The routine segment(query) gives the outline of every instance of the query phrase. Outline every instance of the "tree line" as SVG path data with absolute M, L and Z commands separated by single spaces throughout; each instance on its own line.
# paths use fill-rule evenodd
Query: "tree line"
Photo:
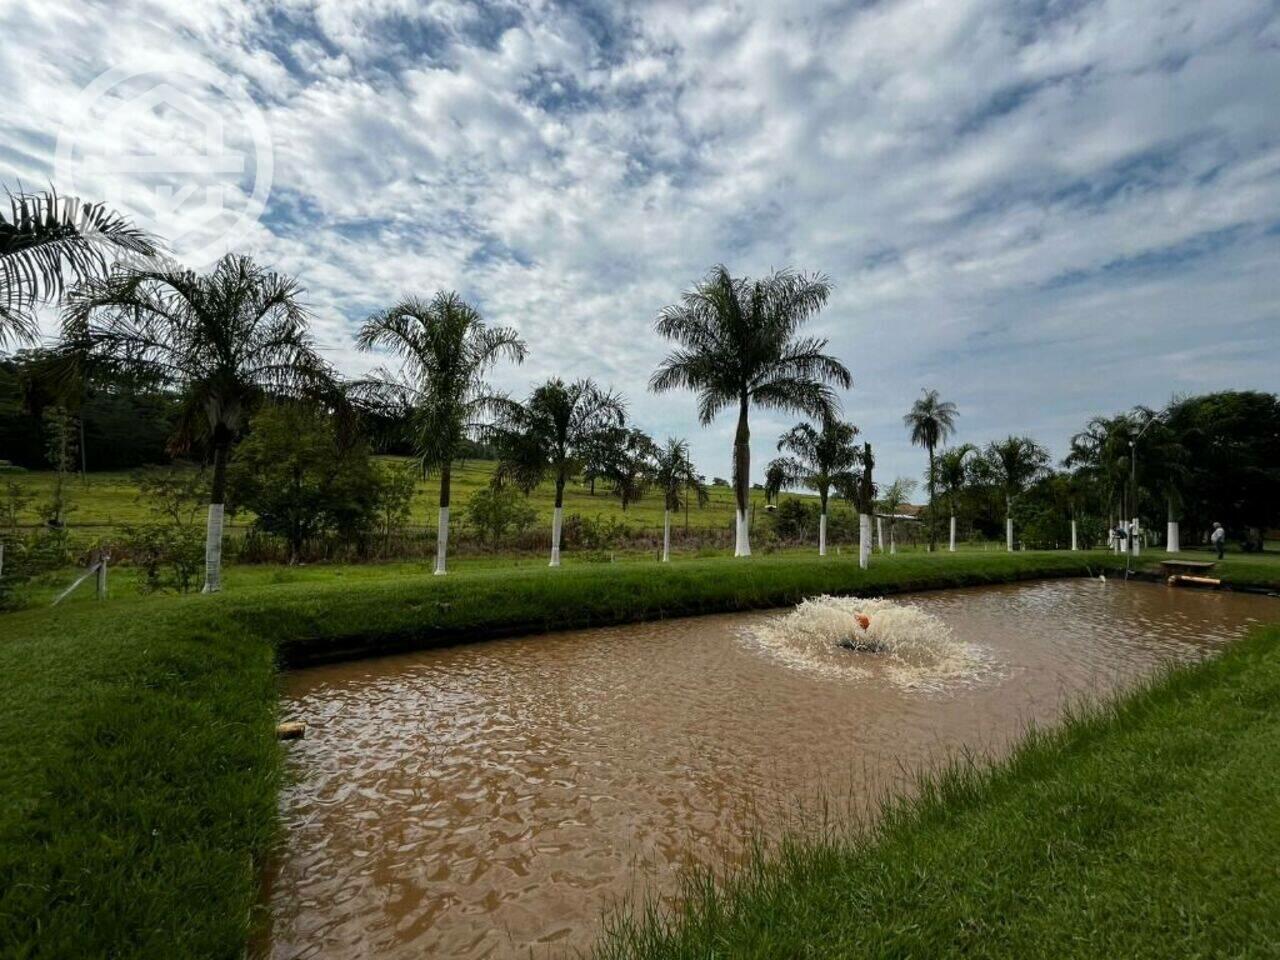
M 515 329 L 490 325 L 455 291 L 406 297 L 362 322 L 355 344 L 392 360 L 356 381 L 342 379 L 316 349 L 298 282 L 240 255 L 228 254 L 205 274 L 186 269 L 109 213 L 52 196 L 11 198 L 11 217 L 0 222 L 0 343 L 32 340 L 34 303 L 57 300 L 63 321 L 59 343 L 39 359 L 41 384 L 56 408 L 161 396 L 155 416 L 166 423 L 168 452 L 202 451 L 211 465 L 205 538 L 204 591 L 218 591 L 232 449 L 244 438 L 252 413 L 268 403 L 320 411 L 333 433 L 317 446 L 316 457 L 378 437 L 408 449 L 422 473 L 440 478 L 435 573 L 447 571 L 452 465 L 475 443 L 484 443 L 498 459 L 493 485 L 527 491 L 547 480 L 555 487 L 549 563 L 560 565 L 564 486 L 574 477 L 606 480 L 625 506 L 655 488 L 664 500 L 664 560 L 669 558 L 670 512 L 707 495 L 681 437 L 660 444 L 629 423 L 624 398 L 590 380 L 548 379 L 519 400 L 493 389 L 487 379 L 498 363 L 522 364 L 528 348 Z M 674 344 L 649 381 L 651 391 L 690 390 L 704 427 L 723 412 L 736 413 L 732 479 L 736 502 L 735 556 L 750 556 L 751 409 L 796 413 L 807 418 L 778 440 L 779 457 L 765 468 L 767 491 L 804 485 L 819 494 L 819 552 L 826 554 L 827 502 L 834 491 L 859 512 L 859 562 L 869 562 L 872 514 L 886 513 L 891 533 L 913 484 L 905 477 L 878 488 L 870 443 L 855 444 L 858 428 L 842 420 L 837 390 L 853 386 L 848 368 L 802 327 L 826 305 L 833 285 L 826 276 L 783 269 L 758 278 L 735 277 L 721 264 L 657 314 L 654 331 Z M 1158 414 L 1097 419 L 1074 440 L 1066 474 L 1050 471 L 1046 449 L 1029 438 L 1012 436 L 983 449 L 942 446 L 955 432 L 957 409 L 928 390 L 904 417 L 913 442 L 927 450 L 928 531 L 935 545 L 940 490 L 952 515 L 952 549 L 958 508 L 983 490 L 1002 497 L 1007 548 L 1014 549 L 1014 505 L 1025 511 L 1029 492 L 1057 483 L 1071 511 L 1113 509 L 1118 521 L 1148 508 L 1154 491 L 1181 510 L 1222 509 L 1224 522 L 1265 526 L 1273 521 L 1256 496 L 1275 480 L 1275 396 L 1245 394 L 1183 400 Z M 1131 476 L 1127 500 L 1121 477 L 1126 436 L 1161 465 Z M 1205 489 L 1209 470 L 1235 470 L 1232 505 Z M 278 522 L 294 544 L 307 536 L 306 507 Z M 1225 440 L 1214 412 L 1229 413 L 1237 433 Z M 1249 433 L 1258 414 L 1273 431 L 1268 442 Z M 295 438 L 303 423 L 281 425 Z

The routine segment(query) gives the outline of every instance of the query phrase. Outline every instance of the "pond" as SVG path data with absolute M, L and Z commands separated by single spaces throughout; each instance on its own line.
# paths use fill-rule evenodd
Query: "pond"
M 866 810 L 885 788 L 909 786 L 911 775 L 963 747 L 999 755 L 1030 722 L 1051 723 L 1069 701 L 1106 694 L 1166 664 L 1199 658 L 1280 612 L 1272 598 L 1089 580 L 1063 580 L 902 596 L 895 603 L 946 627 L 954 644 L 938 662 L 905 662 L 882 654 L 838 648 L 783 611 L 712 616 L 482 643 L 300 670 L 287 677 L 282 715 L 307 721 L 307 738 L 290 746 L 282 810 L 286 840 L 266 883 L 273 918 L 270 942 L 259 952 L 277 958 L 555 956 L 590 947 L 603 909 L 628 894 L 672 892 L 685 865 L 735 858 L 753 830 L 804 829 L 820 795 L 841 809 Z

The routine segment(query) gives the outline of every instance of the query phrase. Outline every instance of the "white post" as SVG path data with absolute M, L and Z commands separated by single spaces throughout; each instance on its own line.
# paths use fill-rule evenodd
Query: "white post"
M 953 514 L 950 518 L 950 529 L 949 552 L 956 552 L 957 521 L 955 516 Z
M 895 527 L 892 523 L 890 526 L 890 546 L 889 551 L 891 555 L 896 555 L 896 550 Z
M 746 510 L 736 510 L 736 517 L 735 557 L 749 557 L 751 553 L 749 538 L 749 516 Z
M 434 575 L 445 575 L 447 571 L 447 545 L 449 533 L 449 507 L 443 506 L 439 508 L 438 520 L 437 543 L 436 562 Z
M 878 549 L 882 554 L 884 551 L 884 534 L 883 517 L 876 516 L 876 522 Z
M 1071 525 L 1071 551 L 1078 551 L 1078 536 L 1077 521 L 1072 518 Z
M 105 600 L 107 597 L 107 556 L 104 552 L 98 564 L 96 584 L 96 595 L 98 600 Z
M 669 509 L 664 509 L 663 534 L 663 539 L 662 562 L 669 562 L 670 556 L 670 513 Z
M 224 511 L 224 505 L 220 503 L 211 503 L 208 508 L 206 546 L 206 562 L 205 581 L 201 592 L 206 594 L 219 592 L 221 588 L 220 578 Z
M 859 515 L 859 565 L 861 569 L 867 569 L 869 565 L 869 558 L 872 546 L 871 516 L 862 511 Z
M 819 541 L 819 556 L 824 558 L 827 554 L 827 515 L 825 511 L 820 516 Z
M 560 551 L 563 507 L 555 507 L 553 515 L 553 523 L 551 557 L 549 566 L 554 567 L 561 566 Z
M 1170 553 L 1176 553 L 1180 552 L 1180 533 L 1178 521 L 1168 521 L 1167 526 L 1167 540 L 1166 551 Z
M 1140 556 L 1141 545 L 1140 540 L 1140 521 L 1136 517 L 1132 522 L 1131 529 L 1132 551 L 1134 557 Z
M 1008 552 L 1014 552 L 1014 531 L 1012 517 L 1006 517 L 1006 546 Z

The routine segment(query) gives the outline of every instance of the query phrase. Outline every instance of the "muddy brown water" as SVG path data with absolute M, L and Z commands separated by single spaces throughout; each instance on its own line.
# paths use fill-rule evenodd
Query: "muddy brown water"
M 899 597 L 943 619 L 973 656 L 974 669 L 960 677 L 915 686 L 841 668 L 857 652 L 797 660 L 756 641 L 753 628 L 785 611 L 713 616 L 492 642 L 300 670 L 287 677 L 282 713 L 308 722 L 306 739 L 291 745 L 282 808 L 286 841 L 267 879 L 272 933 L 258 952 L 276 958 L 358 958 L 559 956 L 590 948 L 603 910 L 624 896 L 674 891 L 682 866 L 733 859 L 752 830 L 805 829 L 819 794 L 854 809 L 963 747 L 999 754 L 1029 722 L 1053 722 L 1066 702 L 1107 693 L 1167 663 L 1197 658 L 1242 635 L 1251 623 L 1280 618 L 1280 604 L 1272 598 L 1087 580 L 1065 580 Z

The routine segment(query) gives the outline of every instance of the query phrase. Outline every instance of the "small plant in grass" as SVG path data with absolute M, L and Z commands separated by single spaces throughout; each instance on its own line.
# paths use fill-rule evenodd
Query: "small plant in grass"
M 125 528 L 125 548 L 139 575 L 140 588 L 144 593 L 170 589 L 182 593 L 189 592 L 196 584 L 204 558 L 204 533 L 201 523 L 202 508 L 208 502 L 209 482 L 206 474 L 181 463 L 165 467 L 153 467 L 136 472 L 133 478 L 140 491 L 139 499 L 147 504 L 154 518 L 151 522 Z
M 0 489 L 0 523 L 12 537 L 17 537 L 18 531 L 18 519 L 34 499 L 34 496 L 26 485 L 16 480 L 7 479 Z

